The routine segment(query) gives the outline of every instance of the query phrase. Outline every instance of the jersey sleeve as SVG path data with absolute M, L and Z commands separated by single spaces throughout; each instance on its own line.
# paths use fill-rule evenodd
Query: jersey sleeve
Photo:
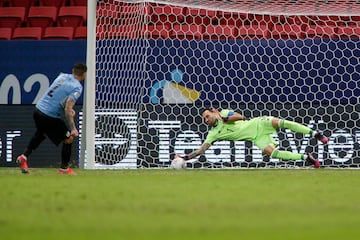
M 217 141 L 216 135 L 215 131 L 211 130 L 208 132 L 208 134 L 204 142 L 205 143 L 212 145 L 213 143 Z
M 227 109 L 223 109 L 220 113 L 222 117 L 229 117 L 234 115 L 234 111 L 232 110 Z
M 69 98 L 73 99 L 74 102 L 78 101 L 77 100 L 80 96 L 82 92 L 82 86 L 80 85 L 78 86 L 70 93 Z

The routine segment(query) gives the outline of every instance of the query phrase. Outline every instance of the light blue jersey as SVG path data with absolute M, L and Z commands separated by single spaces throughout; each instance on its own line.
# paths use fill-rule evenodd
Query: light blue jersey
M 80 82 L 71 74 L 64 74 L 62 73 L 56 78 L 49 88 L 38 102 L 35 107 L 43 113 L 51 117 L 58 118 L 63 118 L 64 114 L 64 109 L 66 101 L 69 97 L 73 99 L 75 103 L 82 92 L 82 86 Z

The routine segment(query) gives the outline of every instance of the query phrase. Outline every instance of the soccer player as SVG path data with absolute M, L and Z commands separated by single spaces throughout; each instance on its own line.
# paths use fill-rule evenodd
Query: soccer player
M 29 173 L 28 158 L 34 149 L 35 150 L 40 144 L 47 136 L 57 147 L 62 142 L 61 165 L 58 171 L 59 174 L 65 174 L 74 175 L 75 173 L 69 166 L 72 143 L 75 137 L 78 137 L 79 134 L 74 121 L 75 112 L 73 108 L 83 89 L 81 82 L 86 79 L 87 66 L 82 63 L 76 63 L 72 69 L 72 74 L 61 73 L 54 81 L 36 105 L 33 115 L 36 127 L 36 130 L 27 147 L 22 155 L 18 156 L 16 162 L 23 173 Z
M 258 117 L 248 120 L 240 114 L 231 110 L 225 109 L 220 112 L 216 109 L 212 108 L 207 108 L 202 112 L 202 116 L 206 124 L 212 127 L 207 136 L 206 139 L 199 149 L 194 151 L 189 154 L 182 156 L 176 154 L 175 157 L 181 157 L 186 161 L 204 153 L 214 142 L 224 140 L 244 140 L 251 141 L 267 155 L 276 158 L 284 160 L 305 160 L 311 164 L 316 168 L 320 168 L 320 164 L 319 160 L 315 159 L 312 153 L 302 154 L 285 151 L 277 149 L 277 143 L 271 136 L 279 128 L 289 129 L 298 133 L 309 134 L 324 144 L 328 143 L 328 138 L 318 131 L 314 131 L 307 127 L 299 123 L 275 117 Z

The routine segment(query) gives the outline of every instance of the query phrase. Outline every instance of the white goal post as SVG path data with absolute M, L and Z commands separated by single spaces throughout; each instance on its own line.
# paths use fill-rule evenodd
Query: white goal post
M 150 168 L 168 168 L 175 153 L 185 154 L 198 148 L 204 140 L 208 129 L 201 117 L 201 110 L 207 107 L 231 108 L 250 118 L 266 115 L 271 115 L 299 122 L 324 132 L 330 138 L 329 145 L 321 145 L 311 138 L 280 129 L 275 138 L 279 140 L 280 148 L 300 153 L 315 152 L 324 167 L 360 167 L 360 122 L 358 113 L 360 109 L 359 97 L 360 93 L 360 2 L 356 0 L 328 1 L 323 0 L 265 1 L 200 0 L 146 1 L 88 0 L 87 77 L 85 84 L 83 112 L 80 129 L 80 167 L 89 169 Z M 281 161 L 264 156 L 251 142 L 217 142 L 203 155 L 187 163 L 189 168 L 259 168 L 308 167 L 305 161 Z

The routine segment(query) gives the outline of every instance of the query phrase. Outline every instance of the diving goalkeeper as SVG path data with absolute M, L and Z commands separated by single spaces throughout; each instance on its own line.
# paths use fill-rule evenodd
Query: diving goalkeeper
M 275 117 L 258 117 L 248 120 L 240 114 L 231 110 L 225 109 L 220 112 L 214 108 L 207 108 L 202 112 L 202 116 L 206 124 L 212 127 L 207 136 L 206 139 L 199 149 L 183 156 L 176 154 L 175 157 L 180 157 L 185 160 L 189 160 L 203 154 L 214 142 L 224 140 L 241 140 L 252 141 L 264 153 L 270 157 L 285 160 L 305 160 L 316 168 L 320 168 L 320 162 L 311 154 L 313 153 L 301 154 L 277 149 L 277 144 L 271 135 L 276 133 L 278 128 L 289 129 L 295 132 L 305 134 L 309 134 L 324 144 L 328 143 L 328 138 L 318 131 L 314 131 L 308 127 L 298 123 Z

